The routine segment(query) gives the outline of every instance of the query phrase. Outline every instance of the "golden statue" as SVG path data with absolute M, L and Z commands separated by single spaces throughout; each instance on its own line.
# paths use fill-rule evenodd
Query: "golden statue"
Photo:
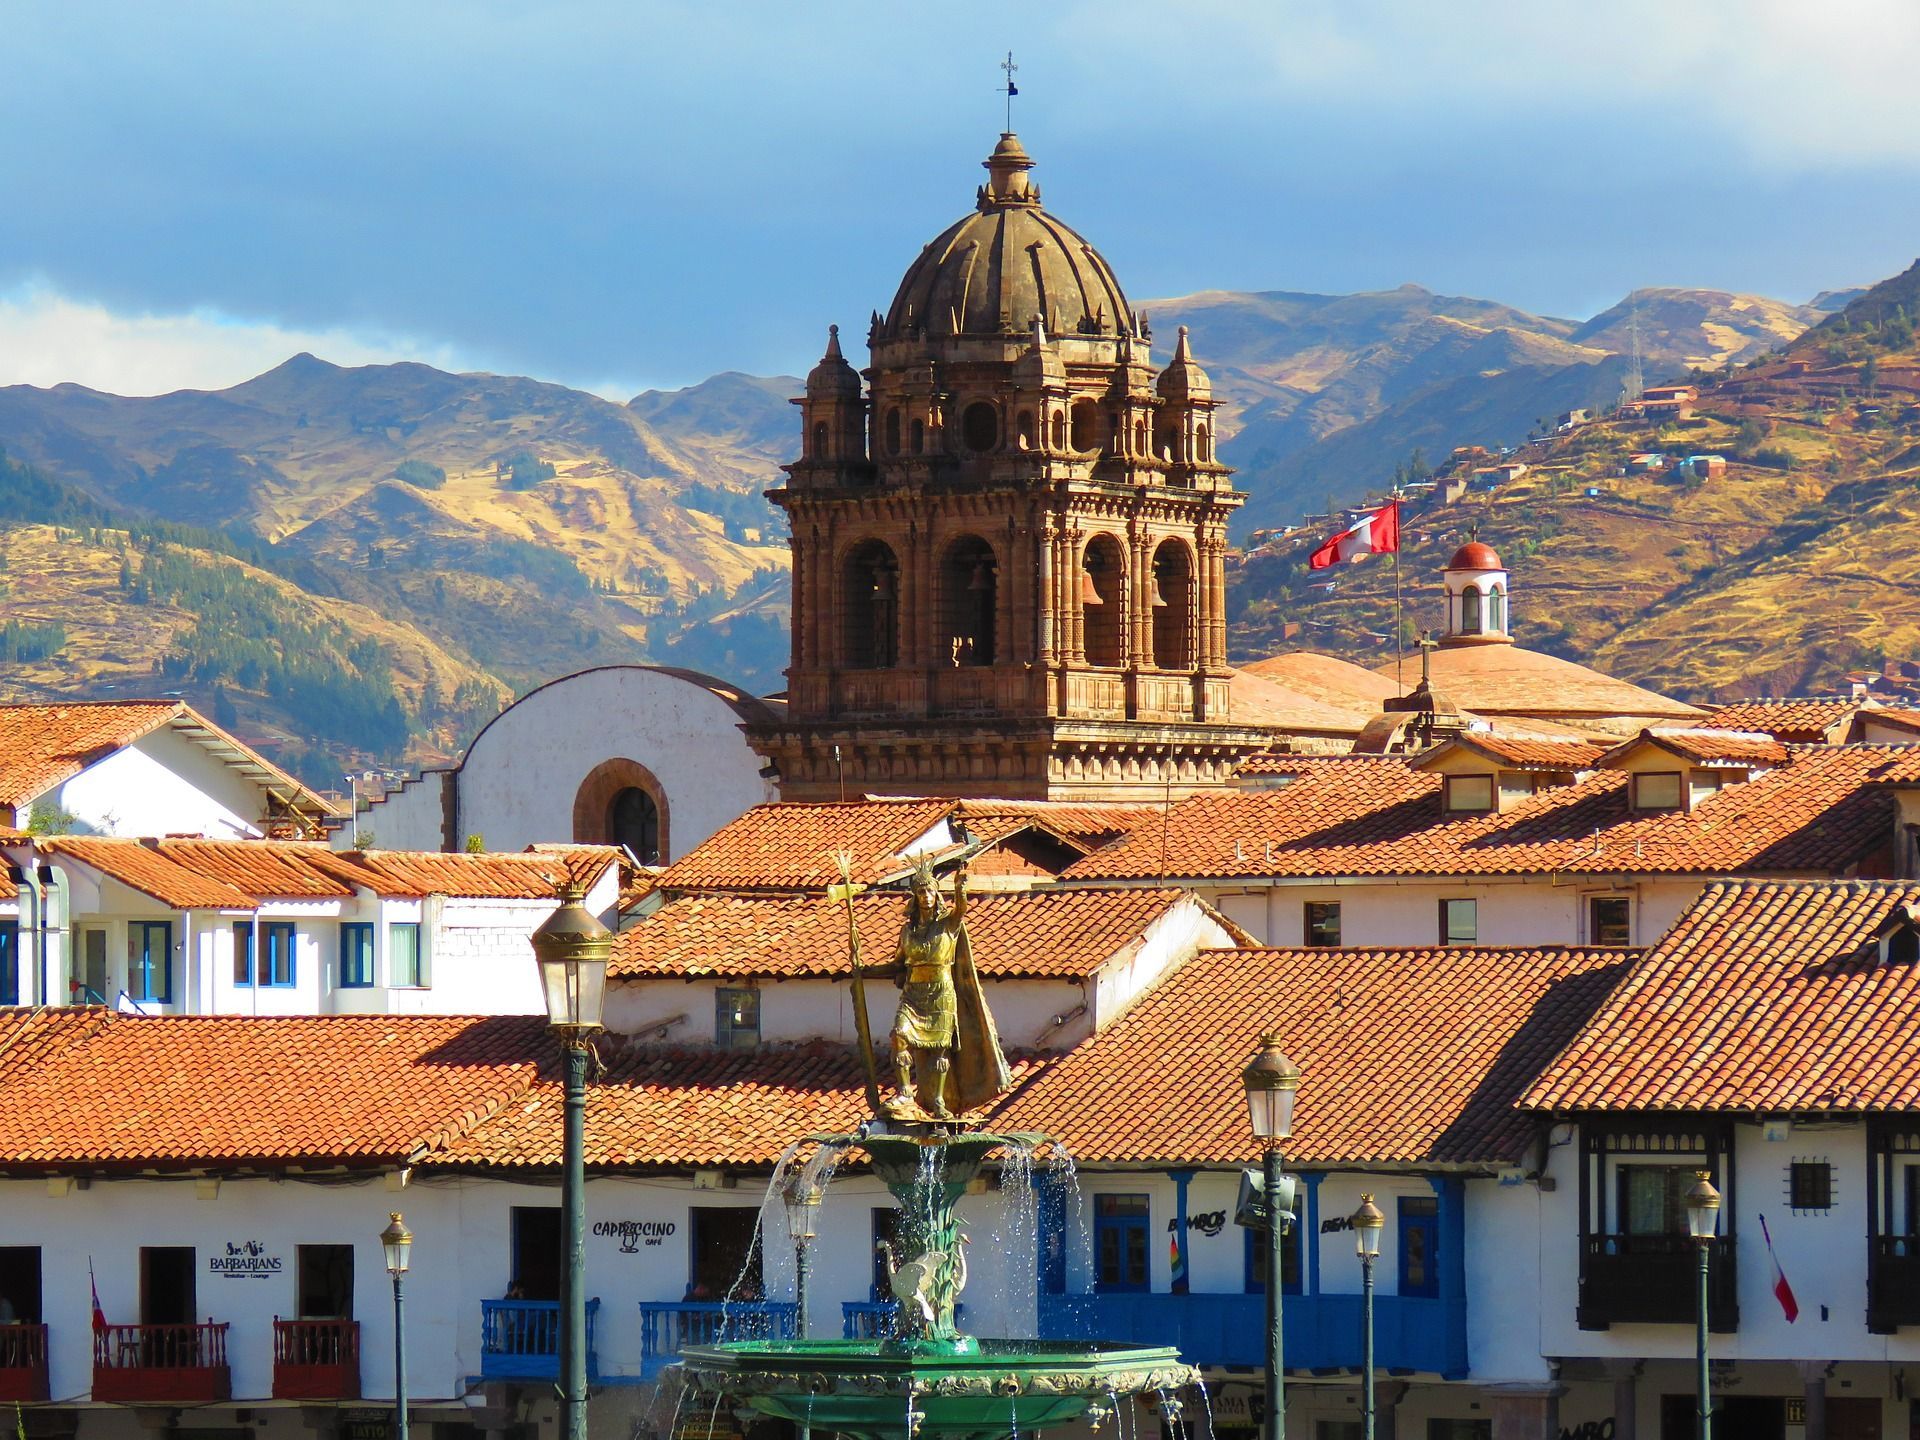
M 874 1050 L 865 1020 L 864 988 L 851 905 L 852 883 L 834 888 L 847 899 L 854 976 L 856 1025 L 869 1075 L 868 1096 L 878 1110 L 895 1120 L 949 1120 L 985 1105 L 1009 1087 L 1011 1077 L 975 966 L 965 920 L 967 901 L 964 868 L 956 876 L 951 903 L 943 899 L 931 863 L 922 858 L 912 872 L 907 910 L 889 977 L 901 986 L 901 998 L 890 1037 L 897 1092 L 883 1103 L 879 1100 Z

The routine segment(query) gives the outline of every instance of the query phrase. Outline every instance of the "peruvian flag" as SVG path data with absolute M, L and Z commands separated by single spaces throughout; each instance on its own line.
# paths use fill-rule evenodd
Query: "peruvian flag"
M 1774 1272 L 1773 1294 L 1780 1305 L 1788 1323 L 1794 1323 L 1797 1319 L 1799 1308 L 1797 1300 L 1778 1260 L 1764 1215 L 1759 1217 L 1768 1255 Z
M 89 1276 L 92 1310 L 92 1329 L 97 1336 L 109 1328 L 97 1291 L 97 1283 L 94 1279 L 92 1262 L 89 1256 Z
M 1370 553 L 1397 553 L 1399 546 L 1399 504 L 1397 500 L 1380 508 L 1367 512 L 1351 527 L 1332 536 L 1312 552 L 1309 563 L 1312 569 L 1328 568 L 1341 561 L 1353 560 Z

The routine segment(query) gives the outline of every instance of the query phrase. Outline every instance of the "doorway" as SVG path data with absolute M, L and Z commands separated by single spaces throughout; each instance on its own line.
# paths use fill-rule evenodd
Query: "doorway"
M 1713 1402 L 1714 1434 L 1737 1436 L 1742 1440 L 1785 1440 L 1786 1400 L 1776 1396 L 1715 1396 Z M 1660 1440 L 1695 1440 L 1697 1396 L 1686 1393 L 1662 1395 Z
M 88 1004 L 109 1004 L 107 963 L 108 947 L 106 929 L 100 926 L 88 926 L 77 929 L 74 971 L 74 979 L 83 989 L 75 999 Z
M 354 1270 L 354 1253 L 352 1245 L 336 1244 L 298 1245 L 296 1254 L 298 1317 L 302 1319 L 351 1319 L 353 1314 Z
M 193 1247 L 141 1247 L 140 1322 L 144 1325 L 193 1325 L 197 1318 L 196 1253 Z
M 1437 1197 L 1401 1197 L 1398 1203 L 1399 1242 L 1396 1248 L 1398 1253 L 1398 1293 L 1405 1296 L 1437 1298 L 1440 1292 L 1437 1259 L 1439 1234 Z
M 522 1299 L 557 1302 L 560 1297 L 561 1257 L 561 1213 L 558 1207 L 515 1206 L 511 1210 L 512 1285 L 518 1287 Z
M 41 1251 L 38 1246 L 0 1246 L 0 1323 L 38 1324 L 42 1322 Z
M 691 1248 L 688 1299 L 763 1299 L 761 1253 L 756 1241 L 758 1210 L 747 1207 L 691 1207 L 690 1212 Z

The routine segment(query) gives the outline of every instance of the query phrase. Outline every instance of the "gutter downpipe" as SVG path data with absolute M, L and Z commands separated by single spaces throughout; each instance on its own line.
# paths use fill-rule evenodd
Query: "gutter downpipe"
M 53 947 L 50 936 L 64 936 L 69 928 L 70 894 L 62 873 L 50 864 L 40 867 L 39 884 L 41 895 L 41 923 L 39 927 L 39 943 L 43 1004 L 64 1003 L 71 1000 L 70 992 L 61 1002 L 55 1002 L 51 972 Z M 61 954 L 70 953 L 70 945 L 63 944 L 60 948 Z
M 34 971 L 37 977 L 40 1005 L 48 1003 L 46 960 L 44 896 L 37 872 L 38 866 L 30 861 L 26 865 L 13 866 L 19 900 L 31 904 L 31 920 L 26 932 L 34 937 Z M 34 1003 L 23 996 L 23 1002 Z

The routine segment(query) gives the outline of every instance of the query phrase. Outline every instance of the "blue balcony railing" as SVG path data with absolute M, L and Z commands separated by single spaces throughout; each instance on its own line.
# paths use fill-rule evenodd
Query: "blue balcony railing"
M 794 1339 L 797 1335 L 798 1307 L 794 1301 L 725 1301 L 641 1302 L 642 1334 L 642 1378 L 654 1379 L 664 1367 L 677 1361 L 683 1347 L 741 1340 Z
M 1041 1294 L 1039 1301 L 1040 1332 L 1043 1337 L 1098 1340 L 1176 1346 L 1186 1362 L 1209 1368 L 1260 1368 L 1264 1363 L 1264 1295 L 1143 1293 L 1094 1295 Z M 1467 1360 L 1464 1301 L 1387 1295 L 1374 1298 L 1377 1363 L 1381 1369 L 1438 1374 L 1450 1379 L 1466 1378 Z M 1288 1369 L 1325 1371 L 1357 1368 L 1362 1362 L 1362 1297 L 1348 1294 L 1289 1295 L 1283 1300 L 1285 1358 Z
M 559 1303 L 554 1301 L 494 1300 L 482 1301 L 481 1377 L 488 1380 L 558 1380 L 560 1328 Z M 595 1337 L 599 1298 L 587 1300 L 587 1361 L 589 1378 L 598 1379 Z
M 842 1301 L 843 1339 L 886 1339 L 898 1336 L 899 1301 L 895 1300 L 881 1301 Z M 960 1304 L 955 1307 L 956 1322 L 964 1331 L 967 1321 L 967 1305 Z

